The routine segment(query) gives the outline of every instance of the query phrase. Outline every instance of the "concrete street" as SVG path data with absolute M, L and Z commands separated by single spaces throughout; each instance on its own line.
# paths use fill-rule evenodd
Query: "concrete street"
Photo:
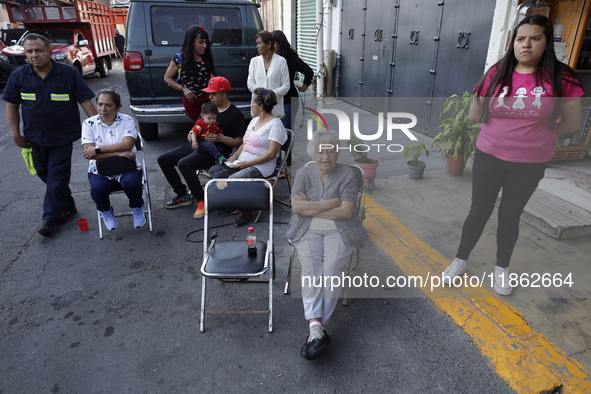
M 133 228 L 131 217 L 120 218 L 118 228 L 99 240 L 96 210 L 88 192 L 87 163 L 75 142 L 71 186 L 79 213 L 49 238 L 43 238 L 33 231 L 41 222 L 44 185 L 37 177 L 31 176 L 9 134 L 4 111 L 0 111 L 0 319 L 0 394 L 29 393 L 115 393 L 291 392 L 338 393 L 377 392 L 412 393 L 517 393 L 549 391 L 563 383 L 566 393 L 589 392 L 590 352 L 588 265 L 591 246 L 587 237 L 557 242 L 525 224 L 513 259 L 515 272 L 574 272 L 574 287 L 547 290 L 516 289 L 513 296 L 500 299 L 485 286 L 478 294 L 465 290 L 432 293 L 423 289 L 353 289 L 346 308 L 339 303 L 327 328 L 334 342 L 313 362 L 298 356 L 308 332 L 300 298 L 282 293 L 290 251 L 284 234 L 291 211 L 275 203 L 275 256 L 278 276 L 274 285 L 274 332 L 268 333 L 267 316 L 223 315 L 206 317 L 204 334 L 199 332 L 202 247 L 202 222 L 191 217 L 196 205 L 167 211 L 162 205 L 174 196 L 155 160 L 160 154 L 183 143 L 191 125 L 160 125 L 160 139 L 145 143 L 155 231 Z M 403 154 L 381 154 L 377 180 L 365 205 L 372 206 L 364 223 L 370 234 L 361 250 L 361 263 L 353 275 L 404 276 L 428 271 L 437 275 L 454 255 L 470 198 L 470 174 L 453 178 L 444 173 L 441 157 L 432 152 L 423 181 L 408 180 Z M 265 308 L 267 287 L 260 284 L 236 284 L 208 281 L 208 302 L 215 307 L 232 309 Z M 479 277 L 493 268 L 495 220 L 491 221 L 471 259 L 468 273 Z M 116 61 L 109 78 L 86 77 L 93 91 L 113 86 L 123 95 L 123 113 L 130 113 L 121 61 Z M 232 226 L 233 219 L 213 216 L 211 224 L 231 224 L 218 230 L 220 239 L 246 239 L 246 229 Z M 292 175 L 307 162 L 305 128 L 297 130 Z M 125 196 L 111 197 L 116 211 L 128 208 Z M 275 190 L 278 198 L 287 199 L 289 192 L 284 179 Z M 90 231 L 81 232 L 74 219 L 87 217 Z M 352 163 L 347 152 L 341 152 L 339 162 Z M 355 107 L 336 103 L 342 110 L 359 111 Z M 430 137 L 416 134 L 429 147 Z M 264 229 L 263 223 L 255 225 L 255 232 Z M 375 122 L 376 115 L 361 112 Z M 367 129 L 375 132 L 374 122 Z

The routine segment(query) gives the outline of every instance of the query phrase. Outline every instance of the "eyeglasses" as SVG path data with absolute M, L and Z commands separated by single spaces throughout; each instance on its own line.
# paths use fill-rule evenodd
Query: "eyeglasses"
M 320 158 L 325 156 L 326 155 L 329 157 L 333 157 L 337 155 L 339 153 L 335 150 L 324 150 L 320 151 L 316 151 L 315 154 L 317 156 Z

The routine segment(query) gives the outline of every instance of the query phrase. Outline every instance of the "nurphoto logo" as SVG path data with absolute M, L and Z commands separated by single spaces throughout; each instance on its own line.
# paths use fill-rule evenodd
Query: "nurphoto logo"
M 362 134 L 359 129 L 359 112 L 353 112 L 353 127 L 351 131 L 351 122 L 349 116 L 343 111 L 331 109 L 332 110 L 324 109 L 319 112 L 305 106 L 305 114 L 310 117 L 307 121 L 307 137 L 309 141 L 313 138 L 314 128 L 314 120 L 317 124 L 319 130 L 328 130 L 328 126 L 323 114 L 332 114 L 336 116 L 338 121 L 338 130 L 339 140 L 343 140 L 347 141 L 351 139 L 352 131 L 355 136 L 363 141 L 375 141 L 383 137 L 384 131 L 384 113 L 380 112 L 377 116 L 378 130 L 372 134 Z M 417 125 L 417 120 L 416 116 L 410 113 L 402 112 L 388 112 L 386 118 L 386 138 L 388 142 L 393 140 L 394 132 L 401 132 L 412 141 L 418 140 L 409 130 L 413 127 Z M 351 145 L 334 147 L 330 144 L 321 144 L 320 149 L 334 148 L 338 151 L 343 150 L 359 152 L 369 152 L 372 148 L 379 152 L 383 149 L 391 153 L 402 152 L 404 147 L 399 144 L 373 143 L 369 144 L 363 143 Z M 395 121 L 410 119 L 409 123 L 395 122 Z

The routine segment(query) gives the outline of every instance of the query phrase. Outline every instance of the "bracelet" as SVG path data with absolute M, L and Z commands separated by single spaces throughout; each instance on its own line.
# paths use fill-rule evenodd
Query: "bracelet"
M 185 93 L 184 92 L 184 89 L 187 88 L 183 85 L 181 85 L 181 90 L 180 88 L 181 92 Z

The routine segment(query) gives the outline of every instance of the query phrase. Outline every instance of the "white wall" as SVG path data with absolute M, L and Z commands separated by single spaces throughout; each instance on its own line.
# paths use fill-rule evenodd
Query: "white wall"
M 325 34 L 324 49 L 332 49 L 336 51 L 338 56 L 340 53 L 340 40 L 341 14 L 342 0 L 337 0 L 336 6 L 331 5 L 329 0 L 327 6 L 325 8 L 326 12 L 327 28 Z
M 503 56 L 506 43 L 510 34 L 518 3 L 518 0 L 497 0 L 494 12 L 488 51 L 485 66 L 485 71 L 487 70 Z
M 332 6 L 329 0 L 323 0 L 325 17 L 324 20 L 324 49 L 332 49 L 339 53 L 340 49 L 340 25 L 342 0 L 337 0 L 337 6 Z M 273 1 L 275 10 L 279 10 L 281 5 L 281 12 L 282 26 L 277 28 L 282 30 L 293 46 L 296 39 L 296 10 L 297 0 L 267 0 L 263 3 L 263 7 L 269 2 Z
M 1 4 L 0 15 L 0 28 L 5 29 L 9 27 L 10 25 L 9 19 L 5 4 Z
M 284 0 L 257 0 L 261 5 L 259 11 L 263 24 L 264 29 L 269 31 L 278 30 L 282 30 L 283 4 Z

